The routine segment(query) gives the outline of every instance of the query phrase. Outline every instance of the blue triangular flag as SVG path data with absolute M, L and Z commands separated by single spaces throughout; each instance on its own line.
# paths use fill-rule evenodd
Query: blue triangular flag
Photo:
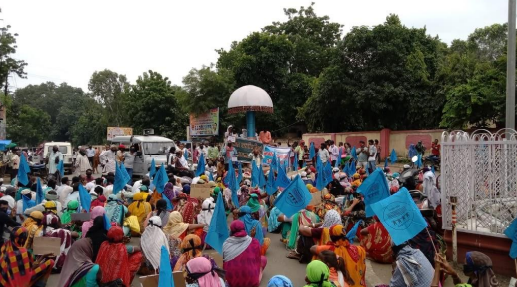
M 61 177 L 64 177 L 64 164 L 63 160 L 60 160 L 57 166 L 56 167 L 56 168 L 59 172 Z
M 313 142 L 310 143 L 309 154 L 309 158 L 312 160 L 316 154 L 315 151 L 315 147 Z
M 277 188 L 275 182 L 274 170 L 270 169 L 266 185 L 266 191 L 268 195 L 270 195 L 274 194 L 277 190 Z
M 423 164 L 422 161 L 422 157 L 419 153 L 417 159 L 416 164 L 418 168 L 421 168 Z
M 188 160 L 189 156 L 189 153 L 187 149 L 185 149 L 184 152 L 183 157 L 184 155 L 185 160 Z
M 434 164 L 432 167 L 431 165 L 431 170 L 433 173 L 434 175 L 435 173 L 435 169 Z
M 307 161 L 303 160 L 302 168 L 306 167 L 307 165 L 306 166 L 306 162 Z
M 267 184 L 266 181 L 264 174 L 264 172 L 261 164 L 259 168 L 258 166 L 259 174 L 259 187 L 263 189 L 266 185 Z
M 316 158 L 316 169 L 319 170 L 322 166 L 322 162 L 320 157 L 319 154 Z
M 36 195 L 36 204 L 41 204 L 44 199 L 44 195 L 43 190 L 41 184 L 40 178 L 38 176 L 37 180 Z
M 395 149 L 392 149 L 390 156 L 390 160 L 392 165 L 397 161 L 397 155 Z
M 293 171 L 297 171 L 299 167 L 298 162 L 298 153 L 295 153 L 294 155 L 293 170 Z
M 27 174 L 30 173 L 30 168 L 28 164 L 24 154 L 22 152 L 20 159 L 20 161 L 17 175 L 18 179 L 18 182 L 22 183 L 25 187 L 29 182 L 29 179 Z
M 356 146 L 352 147 L 351 151 L 351 155 L 353 158 L 353 159 L 357 160 L 357 156 L 356 147 L 354 147 Z
M 90 212 L 91 202 L 91 196 L 87 190 L 86 190 L 82 184 L 79 184 L 79 188 L 78 193 L 79 191 L 79 196 L 80 202 L 82 209 L 89 213 Z
M 356 236 L 359 225 L 362 223 L 362 220 L 359 220 L 347 234 L 346 237 L 349 241 L 351 244 Z
M 324 181 L 325 185 L 333 181 L 332 174 L 332 169 L 331 162 L 326 162 L 323 168 L 324 172 Z
M 517 257 L 517 219 L 514 219 L 512 223 L 510 225 L 504 232 L 505 235 L 512 240 L 512 242 L 509 255 L 512 259 L 516 259 Z
M 337 158 L 335 163 L 335 167 L 338 168 L 340 167 L 341 161 L 341 149 L 339 149 L 338 157 Z
M 378 202 L 371 205 L 374 212 L 378 217 L 383 225 L 389 233 L 395 245 L 399 245 L 412 238 L 422 231 L 423 229 L 427 227 L 427 223 L 415 203 L 412 199 L 407 189 L 403 187 L 396 193 Z
M 317 168 L 316 181 L 316 188 L 321 192 L 326 185 L 325 182 L 325 172 L 322 166 L 319 166 L 318 170 Z
M 156 173 L 156 166 L 154 158 L 152 158 L 149 174 L 150 178 L 152 179 Z
M 305 208 L 312 201 L 312 197 L 303 181 L 301 179 L 299 175 L 298 175 L 277 198 L 274 203 L 274 204 L 286 217 L 290 217 L 300 210 Z
M 208 232 L 206 236 L 205 241 L 220 254 L 223 254 L 223 243 L 229 236 L 227 221 L 222 193 L 219 193 L 216 203 L 214 212 L 211 219 Z
M 237 183 L 239 184 L 241 183 L 243 178 L 242 164 L 239 160 L 238 162 L 238 172 Z
M 117 194 L 122 190 L 123 190 L 126 185 L 129 181 L 129 175 L 123 164 L 119 165 L 120 164 L 116 163 L 115 178 L 115 180 L 113 186 L 113 194 Z
M 107 232 L 111 227 L 111 223 L 107 215 L 108 214 L 104 214 L 103 216 L 104 222 L 104 228 Z
M 213 175 L 213 174 L 210 170 L 209 175 L 209 181 L 215 181 Z
M 362 184 L 358 187 L 357 192 L 362 194 L 364 197 L 364 202 L 366 206 L 366 216 L 369 217 L 375 215 L 373 209 L 372 211 L 371 205 L 386 198 L 390 196 L 389 188 L 384 174 L 380 168 L 377 168 L 371 175 L 366 178 Z
M 259 179 L 258 168 L 257 168 L 255 160 L 252 160 L 251 166 L 252 170 L 251 177 L 251 186 L 254 187 L 258 186 L 259 182 Z
M 274 151 L 271 163 L 270 164 L 270 169 L 272 169 L 276 171 L 278 170 L 279 166 L 278 159 L 276 153 L 276 151 Z
M 162 163 L 153 180 L 153 183 L 157 191 L 157 192 L 161 194 L 164 190 L 166 183 L 167 185 L 168 180 L 168 176 L 163 163 Z
M 29 195 L 22 195 L 22 208 L 24 213 L 27 208 L 31 208 L 35 206 L 36 204 L 36 202 L 34 200 L 30 199 L 31 195 L 32 194 L 27 194 Z
M 172 275 L 171 263 L 170 262 L 169 253 L 166 247 L 162 245 L 161 247 L 160 266 L 160 270 L 159 274 L 158 285 L 157 287 L 174 287 L 174 281 Z
M 201 155 L 198 161 L 198 163 L 196 171 L 196 177 L 205 174 L 205 160 L 204 155 L 202 152 Z
M 237 192 L 239 188 L 239 184 L 237 183 L 236 178 L 235 172 L 232 161 L 233 160 L 229 159 L 229 166 L 227 174 L 228 182 L 228 186 L 229 188 L 232 192 L 232 201 L 233 205 L 237 208 L 239 207 L 239 202 Z
M 278 170 L 278 174 L 276 179 L 275 186 L 285 188 L 287 188 L 291 182 L 287 176 L 284 169 L 283 168 L 279 168 Z
M 388 166 L 388 158 L 386 157 L 385 159 L 384 168 L 387 168 Z

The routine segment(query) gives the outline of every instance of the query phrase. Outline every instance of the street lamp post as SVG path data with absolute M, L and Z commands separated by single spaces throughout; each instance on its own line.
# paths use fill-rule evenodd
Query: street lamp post
M 508 5 L 508 32 L 507 55 L 507 74 L 506 97 L 506 128 L 515 129 L 515 93 L 516 85 L 515 87 L 516 69 L 516 0 L 509 0 Z

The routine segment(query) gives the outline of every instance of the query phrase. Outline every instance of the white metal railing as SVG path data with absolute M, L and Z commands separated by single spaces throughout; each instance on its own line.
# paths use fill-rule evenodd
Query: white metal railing
M 451 229 L 451 207 L 449 203 L 449 198 L 454 195 L 457 199 L 456 211 L 457 217 L 457 229 L 478 233 L 490 233 L 496 235 L 502 235 L 504 230 L 517 216 L 517 131 L 510 129 L 504 129 L 494 133 L 484 130 L 477 130 L 470 134 L 462 131 L 443 132 L 441 147 L 441 174 L 440 179 L 442 198 L 443 228 Z

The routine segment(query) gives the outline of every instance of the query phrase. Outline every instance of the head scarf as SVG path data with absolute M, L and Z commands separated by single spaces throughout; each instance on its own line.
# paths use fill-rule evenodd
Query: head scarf
M 167 237 L 161 229 L 162 222 L 159 216 L 154 216 L 149 219 L 149 224 L 145 229 L 141 237 L 141 244 L 142 250 L 145 256 L 149 261 L 155 270 L 160 268 L 161 247 L 164 245 L 169 253 L 169 242 Z
M 475 286 L 480 287 L 485 287 L 498 286 L 499 284 L 495 275 L 492 269 L 492 262 L 490 258 L 483 253 L 475 251 L 471 251 L 466 253 L 466 261 L 469 270 L 475 274 L 475 278 L 471 278 L 469 283 Z
M 319 260 L 315 260 L 307 265 L 306 272 L 306 278 L 308 285 L 305 285 L 305 287 L 317 286 L 318 287 L 331 287 L 332 285 L 329 280 L 329 275 L 330 273 L 329 268 L 326 264 Z
M 221 281 L 217 273 L 213 269 L 211 262 L 207 259 L 203 257 L 199 257 L 191 260 L 186 264 L 187 276 L 192 279 L 196 280 L 199 286 L 208 287 L 220 287 Z
M 299 226 L 308 226 L 318 221 L 318 217 L 312 212 L 307 210 L 311 206 L 307 206 L 307 209 L 303 209 L 295 214 L 292 218 L 292 222 L 290 232 L 289 240 L 287 246 L 288 249 L 296 249 L 296 243 L 298 238 Z
M 188 228 L 189 224 L 184 223 L 183 220 L 182 216 L 178 211 L 174 211 L 170 213 L 169 218 L 167 224 L 163 229 L 164 233 L 171 236 L 176 239 L 180 237 Z
M 93 221 L 91 228 L 86 232 L 83 231 L 83 235 L 86 237 L 91 239 L 92 243 L 93 251 L 93 255 L 92 259 L 95 260 L 96 258 L 102 243 L 108 239 L 107 237 L 107 233 L 104 226 L 104 220 L 103 216 L 97 216 Z
M 274 275 L 269 281 L 267 287 L 294 287 L 290 279 L 285 276 L 281 275 Z
M 322 227 L 330 227 L 334 225 L 341 224 L 343 223 L 339 214 L 336 210 L 332 209 L 325 214 L 325 215 Z
M 174 268 L 174 271 L 180 271 L 184 270 L 185 264 L 187 264 L 191 259 L 196 258 L 201 256 L 203 247 L 201 244 L 201 241 L 200 237 L 194 234 L 190 234 L 185 237 L 182 242 L 180 247 L 182 254 L 179 258 Z
M 49 192 L 54 190 L 49 190 L 45 195 L 45 199 L 47 200 L 51 200 L 53 201 L 58 200 L 58 195 L 54 193 L 51 193 Z
M 188 194 L 190 194 L 190 185 L 187 184 L 183 186 L 183 193 Z
M 60 287 L 67 286 L 71 286 L 83 278 L 84 274 L 90 270 L 94 266 L 93 261 L 93 252 L 92 243 L 90 238 L 85 238 L 76 241 L 70 248 L 65 259 L 64 264 L 62 269 L 58 285 Z
M 110 222 L 112 222 L 120 224 L 119 220 L 123 218 L 122 214 L 123 212 L 123 206 L 119 204 L 117 200 L 117 196 L 114 194 L 110 194 L 108 198 L 107 203 L 105 207 L 106 214 Z
M 57 206 L 55 202 L 53 201 L 46 201 L 44 205 L 45 211 L 49 211 L 55 214 L 57 213 Z
M 236 220 L 231 223 L 230 228 L 231 232 L 231 236 L 224 241 L 223 246 L 223 260 L 226 262 L 231 260 L 237 257 L 245 251 L 252 242 L 252 238 L 246 233 L 245 226 L 243 222 L 239 220 Z
M 89 221 L 83 223 L 82 230 L 83 239 L 85 237 L 89 230 L 93 225 L 94 221 L 97 217 L 101 217 L 105 214 L 105 210 L 104 207 L 98 206 L 97 206 L 93 208 L 90 214 L 91 216 Z
M 71 214 L 77 213 L 79 206 L 79 202 L 76 200 L 70 200 L 67 205 L 67 209 L 65 210 L 61 216 L 61 223 L 63 224 L 67 224 L 71 222 Z
M 249 198 L 247 205 L 248 206 L 251 208 L 251 212 L 253 213 L 257 212 L 260 208 L 260 204 L 259 202 L 258 195 L 254 193 L 253 192 L 250 196 L 250 200 Z
M 245 226 L 245 229 L 248 234 L 251 234 L 252 229 L 255 229 L 255 237 L 259 242 L 262 246 L 264 237 L 263 236 L 262 227 L 260 223 L 256 220 L 251 217 L 251 208 L 248 206 L 244 206 L 240 208 L 240 212 L 243 215 L 239 217 L 239 220 L 243 222 Z
M 140 192 L 141 193 L 136 193 L 133 198 L 133 202 L 128 208 L 131 215 L 136 215 L 134 216 L 140 217 L 144 212 L 145 214 L 145 205 L 143 201 L 144 201 L 144 193 Z
M 123 281 L 124 286 L 130 286 L 131 280 L 129 263 L 126 246 L 122 241 L 124 233 L 121 227 L 115 226 L 110 228 L 107 234 L 108 241 L 103 242 L 101 246 L 95 263 L 97 263 L 101 270 L 109 270 L 109 272 L 103 272 L 102 277 L 102 283 L 110 282 L 119 278 Z
M 15 227 L 11 234 L 10 240 L 5 241 L 0 250 L 0 258 L 2 263 L 0 266 L 0 286 L 29 286 L 30 284 L 31 278 L 34 272 L 31 268 L 29 257 L 31 256 L 28 252 L 26 248 L 23 247 L 27 238 L 28 230 L 24 227 Z

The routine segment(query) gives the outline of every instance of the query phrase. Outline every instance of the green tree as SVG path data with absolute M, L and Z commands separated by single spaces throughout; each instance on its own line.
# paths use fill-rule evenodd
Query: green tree
M 106 127 L 108 126 L 106 118 L 106 110 L 96 101 L 89 99 L 85 103 L 84 111 L 83 112 L 71 128 L 72 140 L 73 144 L 81 145 L 100 144 L 106 142 Z
M 125 125 L 128 120 L 127 112 L 124 109 L 128 91 L 129 91 L 130 85 L 125 75 L 120 75 L 112 71 L 106 69 L 99 72 L 94 72 L 90 79 L 88 86 L 90 92 L 90 96 L 92 97 L 104 106 L 107 110 L 107 120 L 109 125 L 121 126 Z
M 143 129 L 150 128 L 154 128 L 155 134 L 165 136 L 174 139 L 185 139 L 186 129 L 188 125 L 187 114 L 181 110 L 177 104 L 175 93 L 179 89 L 172 86 L 169 79 L 156 72 L 150 71 L 138 77 L 136 84 L 132 86 L 128 96 L 128 102 L 127 109 L 131 117 L 131 125 L 135 130 L 135 134 L 141 133 Z
M 18 107 L 12 107 L 8 108 L 7 113 L 8 122 L 7 123 L 7 138 L 12 139 L 20 145 L 35 146 L 47 138 L 50 131 L 50 116 L 42 110 L 27 105 L 23 105 Z
M 6 27 L 0 28 L 0 87 L 4 86 L 9 73 L 14 73 L 21 78 L 25 78 L 26 74 L 24 69 L 27 64 L 24 60 L 17 60 L 12 57 L 16 52 L 17 47 L 16 42 L 17 33 L 12 34 L 9 30 L 12 26 L 8 25 Z

